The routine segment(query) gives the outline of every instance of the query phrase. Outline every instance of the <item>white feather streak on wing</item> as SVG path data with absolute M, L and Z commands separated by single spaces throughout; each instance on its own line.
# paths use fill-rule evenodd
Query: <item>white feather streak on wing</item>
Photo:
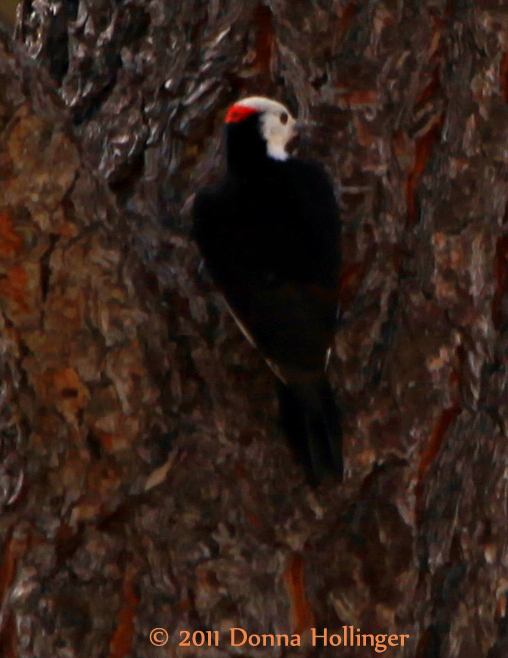
M 328 368 L 331 355 L 331 351 L 332 349 L 333 348 L 329 347 L 326 354 L 325 365 L 324 370 L 326 371 Z M 341 311 L 340 302 L 337 306 L 336 315 L 336 321 L 338 322 L 339 320 Z
M 231 315 L 242 332 L 252 346 L 259 350 L 254 339 L 243 323 L 240 320 L 234 311 L 226 300 L 224 299 L 226 305 Z M 276 364 L 269 359 L 263 355 L 264 360 L 276 376 L 285 384 L 287 384 L 286 379 L 282 375 L 280 370 Z
M 238 317 L 229 304 L 226 300 L 224 300 L 228 309 L 228 310 L 238 326 L 241 330 L 244 335 L 254 348 L 258 349 L 254 339 L 243 323 L 239 319 Z
M 263 357 L 265 361 L 272 371 L 280 380 L 283 384 L 287 385 L 287 380 L 283 377 L 279 368 L 275 363 L 266 357 L 264 355 Z
M 329 347 L 326 353 L 325 365 L 324 370 L 326 371 L 328 367 L 331 355 L 331 347 Z

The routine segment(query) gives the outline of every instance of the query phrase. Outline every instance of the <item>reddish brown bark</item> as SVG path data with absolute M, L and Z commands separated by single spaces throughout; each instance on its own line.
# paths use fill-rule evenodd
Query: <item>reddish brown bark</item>
M 15 46 L 2 35 L 0 58 L 0 302 L 2 380 L 0 426 L 1 640 L 6 656 L 182 655 L 180 631 L 221 631 L 220 647 L 187 649 L 188 655 L 232 656 L 228 628 L 239 627 L 256 634 L 302 633 L 302 647 L 241 647 L 244 656 L 338 655 L 339 647 L 311 647 L 310 625 L 333 634 L 350 625 L 366 634 L 409 634 L 405 646 L 389 647 L 385 655 L 410 658 L 501 658 L 506 652 L 507 541 L 506 536 L 507 397 L 506 222 L 508 154 L 507 68 L 508 16 L 497 2 L 267 2 L 232 0 L 206 3 L 64 2 L 47 5 L 25 1 L 21 7 Z M 343 322 L 338 330 L 330 375 L 344 409 L 346 474 L 343 484 L 330 481 L 311 491 L 294 462 L 279 428 L 271 375 L 235 327 L 203 270 L 189 235 L 189 211 L 196 188 L 220 176 L 221 120 L 229 102 L 249 93 L 273 95 L 315 126 L 302 152 L 323 160 L 340 189 L 344 251 Z M 166 628 L 170 637 L 164 649 L 150 644 L 151 628 Z M 365 656 L 365 647 L 340 647 L 341 656 Z

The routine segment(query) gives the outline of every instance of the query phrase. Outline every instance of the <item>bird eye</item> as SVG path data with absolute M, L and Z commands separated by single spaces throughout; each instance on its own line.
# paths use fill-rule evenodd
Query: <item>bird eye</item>
M 283 125 L 287 124 L 288 120 L 288 114 L 285 112 L 284 112 L 280 114 L 280 120 Z

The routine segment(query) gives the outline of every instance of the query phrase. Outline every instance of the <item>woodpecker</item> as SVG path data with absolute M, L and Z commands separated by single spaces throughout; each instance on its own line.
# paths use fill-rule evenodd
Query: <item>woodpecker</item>
M 242 99 L 231 106 L 225 116 L 227 167 L 224 177 L 218 185 L 198 191 L 193 207 L 193 235 L 213 281 L 222 292 L 232 316 L 249 341 L 258 348 L 278 380 L 279 407 L 283 426 L 297 457 L 304 465 L 310 483 L 317 484 L 328 471 L 341 478 L 343 470 L 340 415 L 326 372 L 338 316 L 340 254 L 340 215 L 331 182 L 320 163 L 290 155 L 288 146 L 297 133 L 296 120 L 285 106 L 274 100 L 257 96 Z

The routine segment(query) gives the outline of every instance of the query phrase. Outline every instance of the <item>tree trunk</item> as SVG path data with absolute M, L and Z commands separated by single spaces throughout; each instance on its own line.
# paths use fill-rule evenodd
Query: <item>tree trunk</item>
M 507 272 L 508 130 L 508 12 L 488 0 L 359 1 L 213 0 L 206 2 L 75 0 L 21 1 L 15 43 L 0 33 L 0 323 L 1 331 L 0 486 L 2 559 L 0 571 L 1 643 L 5 658 L 212 656 L 375 656 L 370 637 L 392 658 L 502 658 L 508 650 L 507 428 L 508 334 Z M 324 162 L 337 185 L 343 220 L 342 318 L 329 371 L 344 414 L 346 474 L 343 484 L 330 480 L 312 490 L 292 457 L 278 424 L 272 374 L 239 332 L 203 269 L 189 234 L 194 191 L 221 175 L 221 120 L 229 103 L 248 93 L 278 98 L 314 126 L 303 152 Z M 233 648 L 229 628 L 242 628 L 252 638 Z M 272 646 L 264 635 L 287 634 L 294 646 Z M 189 647 L 179 645 L 190 632 Z

